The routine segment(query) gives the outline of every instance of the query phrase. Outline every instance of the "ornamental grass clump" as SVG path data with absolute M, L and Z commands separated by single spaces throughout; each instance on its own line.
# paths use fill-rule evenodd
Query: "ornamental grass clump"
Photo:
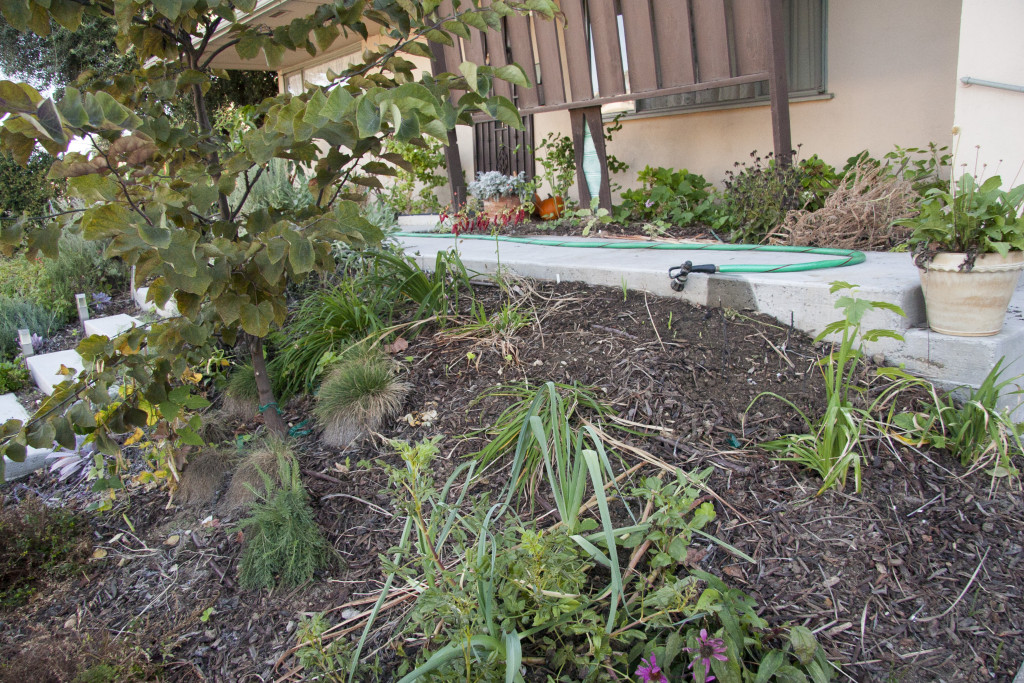
M 251 364 L 243 364 L 235 367 L 228 376 L 224 392 L 222 407 L 223 413 L 228 417 L 240 419 L 249 419 L 255 415 L 259 406 L 259 394 L 253 367 Z
M 330 566 L 334 552 L 321 533 L 308 502 L 308 496 L 299 476 L 299 467 L 293 456 L 286 450 L 278 455 L 278 483 L 267 473 L 261 472 L 265 494 L 261 494 L 249 517 L 241 521 L 238 528 L 245 532 L 246 541 L 239 567 L 239 584 L 246 589 L 273 588 L 278 585 L 294 587 L 312 579 L 316 571 Z
M 376 430 L 385 418 L 397 412 L 410 388 L 409 384 L 396 378 L 397 366 L 375 349 L 354 355 L 337 364 L 320 387 L 314 412 L 315 418 L 323 429 L 323 440 L 331 446 L 344 446 L 368 432 Z

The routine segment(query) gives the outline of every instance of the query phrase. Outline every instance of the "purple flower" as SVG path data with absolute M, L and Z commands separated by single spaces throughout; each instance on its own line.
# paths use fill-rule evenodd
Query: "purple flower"
M 643 683 L 668 683 L 668 679 L 657 664 L 655 654 L 651 653 L 649 660 L 649 664 L 645 663 L 639 666 L 635 674 Z
M 91 301 L 95 309 L 99 311 L 103 310 L 106 306 L 110 304 L 112 300 L 111 296 L 105 293 L 100 292 L 91 294 Z
M 31 343 L 34 349 L 37 353 L 41 348 L 45 338 L 36 333 L 32 333 L 31 338 Z
M 709 638 L 706 629 L 701 629 L 697 648 L 686 648 L 686 651 L 692 654 L 697 654 L 697 658 L 692 661 L 688 668 L 692 670 L 694 666 L 699 660 L 705 668 L 705 682 L 715 681 L 715 677 L 710 675 L 711 661 L 712 658 L 721 661 L 727 661 L 725 654 L 727 650 L 724 640 L 717 638 Z M 695 681 L 699 679 L 695 671 L 694 676 Z
M 645 208 L 650 208 L 654 205 L 654 201 L 652 199 L 648 199 L 645 203 Z

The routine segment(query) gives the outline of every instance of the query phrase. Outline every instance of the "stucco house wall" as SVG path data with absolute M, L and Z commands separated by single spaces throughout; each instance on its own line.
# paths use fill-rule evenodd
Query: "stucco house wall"
M 960 129 L 957 162 L 969 164 L 966 170 L 985 176 L 1000 175 L 1005 187 L 1024 183 L 1024 135 L 1019 131 L 1024 117 L 1024 93 L 992 88 L 978 85 L 963 85 L 958 79 L 968 77 L 1024 87 L 1024 42 L 1019 35 L 1024 22 L 1024 4 L 1018 0 L 964 0 L 960 30 L 960 51 L 955 84 L 955 123 Z

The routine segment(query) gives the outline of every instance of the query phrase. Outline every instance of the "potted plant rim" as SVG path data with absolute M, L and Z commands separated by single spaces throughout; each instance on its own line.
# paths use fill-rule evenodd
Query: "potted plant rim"
M 1024 220 L 1020 217 L 1024 200 L 1024 184 L 1004 191 L 999 175 L 980 182 L 966 172 L 958 181 L 951 181 L 948 188 L 934 188 L 928 191 L 916 217 L 896 221 L 913 230 L 910 241 L 921 278 L 929 326 L 935 332 L 959 336 L 988 336 L 996 334 L 1002 329 L 1006 311 L 1024 265 Z
M 521 206 L 521 194 L 527 190 L 527 183 L 524 172 L 514 176 L 505 175 L 498 171 L 478 172 L 476 180 L 468 184 L 468 192 L 483 203 L 483 213 L 495 218 L 503 214 L 507 214 Z

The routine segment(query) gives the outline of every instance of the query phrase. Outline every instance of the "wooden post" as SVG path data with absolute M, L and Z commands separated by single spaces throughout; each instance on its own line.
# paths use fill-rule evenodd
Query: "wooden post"
M 465 203 L 467 194 L 456 131 L 452 129 L 447 131 L 448 143 L 444 146 L 444 151 L 448 177 L 452 195 L 452 200 L 454 207 L 458 207 Z M 459 65 L 447 65 L 444 53 L 444 46 L 435 42 L 430 43 L 432 55 L 431 63 L 434 76 L 447 71 L 453 73 L 457 71 Z
M 791 132 L 789 111 L 788 78 L 784 32 L 782 0 L 764 0 L 768 19 L 769 73 L 769 85 L 775 158 L 782 166 L 791 164 L 792 149 Z
M 600 208 L 612 210 L 610 183 L 601 110 L 600 106 L 570 109 L 570 118 L 577 174 L 577 183 L 579 191 L 580 203 L 584 208 L 589 208 L 592 198 L 586 179 L 583 166 L 584 152 L 584 126 L 589 128 L 601 170 L 601 181 L 598 199 Z

